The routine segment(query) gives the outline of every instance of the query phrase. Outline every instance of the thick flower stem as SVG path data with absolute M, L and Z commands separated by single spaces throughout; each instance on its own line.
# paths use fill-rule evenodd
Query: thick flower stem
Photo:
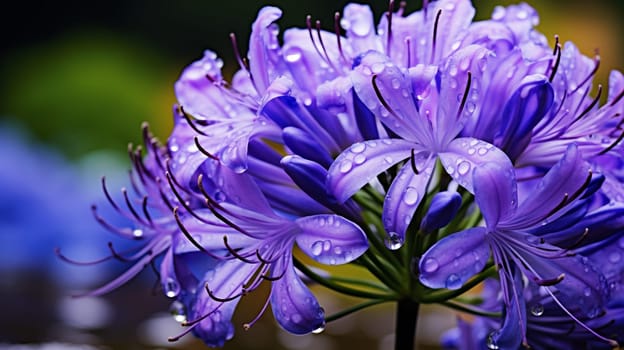
M 395 341 L 395 350 L 413 350 L 419 309 L 419 303 L 416 302 L 410 299 L 403 299 L 398 301 L 397 305 Z

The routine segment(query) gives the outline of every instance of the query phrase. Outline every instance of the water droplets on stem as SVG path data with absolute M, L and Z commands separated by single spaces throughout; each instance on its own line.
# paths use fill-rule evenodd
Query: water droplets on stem
M 400 248 L 403 244 L 403 239 L 398 233 L 394 232 L 390 232 L 386 238 L 384 244 L 385 242 L 386 247 L 391 250 L 396 250 Z

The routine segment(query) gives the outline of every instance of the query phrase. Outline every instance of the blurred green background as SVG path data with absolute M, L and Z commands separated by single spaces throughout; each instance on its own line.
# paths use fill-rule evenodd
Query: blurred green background
M 228 35 L 236 32 L 241 50 L 245 53 L 251 24 L 259 8 L 269 4 L 281 7 L 285 13 L 279 23 L 281 27 L 304 26 L 306 14 L 319 19 L 327 29 L 332 28 L 334 11 L 341 11 L 347 1 L 311 0 L 233 1 L 183 0 L 179 1 L 112 0 L 98 1 L 17 2 L 3 12 L 0 31 L 0 121 L 21 126 L 32 134 L 34 141 L 60 151 L 65 157 L 76 162 L 95 152 L 106 152 L 124 163 L 127 142 L 140 142 L 140 123 L 148 120 L 157 136 L 164 140 L 171 129 L 171 107 L 174 102 L 173 84 L 184 66 L 201 57 L 204 48 L 218 51 L 225 62 L 226 77 L 236 68 Z M 558 33 L 563 41 L 573 40 L 586 55 L 593 56 L 594 48 L 599 50 L 603 61 L 596 81 L 606 84 L 609 70 L 622 68 L 624 24 L 624 3 L 620 0 L 584 1 L 580 0 L 536 1 L 528 1 L 540 12 L 541 23 L 538 27 L 549 39 Z M 390 343 L 385 337 L 392 332 L 392 310 L 381 307 L 333 326 L 322 336 L 294 338 L 275 330 L 269 316 L 246 334 L 237 328 L 238 337 L 225 348 L 274 349 L 280 346 L 289 349 L 339 349 L 345 340 L 367 349 L 386 348 Z M 126 317 L 133 322 L 111 322 L 104 328 L 91 333 L 86 342 L 117 349 L 165 348 L 171 344 L 154 343 L 139 330 L 149 326 L 136 317 Z M 132 284 L 104 299 L 116 309 L 125 308 L 121 315 L 129 316 L 134 312 L 144 316 L 167 308 L 166 301 L 158 297 L 145 298 L 145 284 Z M 51 338 L 46 331 L 34 327 L 26 330 L 0 329 L 0 341 L 21 342 L 66 341 Z M 495 5 L 512 4 L 516 1 L 474 0 L 478 19 L 488 18 Z M 433 312 L 427 322 L 432 328 L 423 332 L 435 332 L 448 326 L 452 318 Z M 388 6 L 385 0 L 370 0 L 377 19 Z M 182 348 L 201 348 L 199 343 L 193 340 L 173 345 Z M 408 11 L 420 9 L 421 1 L 407 1 Z M 330 305 L 341 301 L 324 294 L 321 299 Z M 240 318 L 252 317 L 258 305 L 247 304 L 251 311 Z M 156 337 L 163 339 L 174 334 L 156 331 Z M 45 291 L 37 291 L 32 298 L 47 298 Z M 145 300 L 146 307 L 137 306 L 135 300 Z M 93 188 L 97 187 L 99 179 L 93 178 Z M 3 314 L 0 318 L 17 316 Z

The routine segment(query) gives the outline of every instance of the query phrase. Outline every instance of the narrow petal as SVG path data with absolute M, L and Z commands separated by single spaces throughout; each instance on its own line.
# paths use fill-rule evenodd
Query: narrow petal
M 340 23 L 346 33 L 347 39 L 354 52 L 358 53 L 365 52 L 369 50 L 374 50 L 381 51 L 382 49 L 380 40 L 376 33 L 373 13 L 370 6 L 361 4 L 351 3 L 345 6 L 343 17 Z
M 383 139 L 381 140 L 373 140 L 357 143 L 353 145 L 338 156 L 328 171 L 328 186 L 340 203 L 344 202 L 361 188 L 372 180 L 379 174 L 395 164 L 409 157 L 411 149 L 418 147 L 416 144 L 402 140 L 396 139 Z
M 212 82 L 222 80 L 221 69 L 223 63 L 213 51 L 205 50 L 203 57 L 199 60 L 186 67 L 174 85 L 175 93 L 178 103 L 190 114 L 196 116 L 209 116 L 215 114 L 226 115 L 224 108 L 227 106 L 231 107 L 227 99 L 223 98 L 222 91 Z M 212 81 L 206 77 L 211 77 Z
M 403 166 L 390 187 L 384 201 L 382 219 L 385 229 L 392 241 L 399 242 L 403 242 L 405 238 L 405 234 L 414 214 L 425 195 L 428 183 L 432 175 L 435 162 L 429 159 L 427 163 L 416 164 L 419 173 L 415 173 L 412 164 L 408 163 Z
M 459 138 L 452 141 L 443 152 L 439 153 L 440 160 L 449 175 L 462 186 L 472 193 L 474 193 L 473 185 L 472 172 L 475 168 L 489 162 L 497 163 L 502 169 L 512 169 L 511 162 L 504 152 L 488 143 L 474 138 Z
M 437 32 L 435 44 L 431 44 L 433 55 L 432 61 L 427 63 L 438 63 L 455 49 L 457 48 L 458 42 L 470 25 L 475 14 L 475 10 L 470 0 L 445 0 L 441 1 L 432 2 L 428 9 L 427 29 L 429 29 L 428 33 L 433 33 L 438 11 L 442 11 L 437 22 Z
M 559 162 L 553 166 L 537 185 L 532 192 L 531 196 L 521 203 L 516 214 L 512 220 L 504 223 L 504 227 L 521 227 L 526 228 L 537 224 L 548 217 L 554 215 L 553 211 L 560 209 L 572 200 L 574 195 L 580 195 L 585 187 L 590 174 L 588 165 L 586 164 L 576 146 L 573 144 L 568 147 L 566 152 Z
M 403 71 L 386 56 L 378 52 L 369 52 L 363 56 L 360 63 L 351 73 L 354 90 L 362 102 L 391 130 L 403 138 L 425 144 L 429 144 L 430 137 L 428 135 L 429 127 L 426 117 L 420 115 L 416 108 L 412 94 L 412 81 L 407 75 L 407 71 Z
M 420 280 L 425 286 L 432 288 L 436 288 L 459 289 L 469 278 L 478 273 L 483 269 L 489 257 L 489 247 L 485 240 L 486 230 L 480 226 L 455 233 L 448 236 L 439 241 L 430 248 L 422 257 L 419 264 Z
M 280 18 L 282 14 L 281 10 L 275 7 L 268 6 L 261 9 L 255 21 L 252 25 L 252 30 L 249 43 L 249 53 L 248 53 L 251 76 L 256 89 L 261 96 L 271 83 L 271 76 L 274 72 L 275 68 L 274 64 L 277 54 L 274 47 L 278 46 L 277 31 L 273 26 L 275 21 Z
M 515 211 L 517 207 L 517 186 L 515 176 L 512 168 L 504 168 L 496 163 L 486 163 L 474 169 L 473 176 L 475 195 L 475 199 L 488 227 L 493 228 L 497 226 L 500 220 L 510 217 Z
M 522 342 L 525 338 L 526 328 L 526 309 L 525 300 L 522 294 L 523 290 L 521 275 L 518 269 L 514 269 L 513 276 L 509 276 L 509 279 L 503 274 L 499 272 L 501 280 L 506 280 L 506 288 L 503 289 L 503 293 L 508 293 L 503 299 L 507 300 L 503 309 L 503 321 L 500 329 L 490 334 L 486 340 L 488 348 L 493 349 L 519 349 Z
M 271 304 L 274 316 L 277 321 L 284 329 L 293 334 L 306 334 L 318 329 L 322 329 L 325 325 L 324 312 L 315 297 L 308 288 L 301 280 L 295 271 L 292 262 L 292 257 L 288 253 L 281 261 L 276 269 L 285 269 L 284 277 L 272 283 Z
M 462 203 L 462 197 L 458 192 L 450 191 L 441 191 L 434 195 L 429 208 L 422 221 L 421 228 L 425 232 L 431 232 L 437 229 L 444 227 L 454 219 Z
M 316 215 L 297 219 L 296 223 L 303 231 L 296 236 L 296 242 L 301 249 L 312 258 L 321 263 L 331 265 L 342 264 L 350 262 L 356 259 L 366 251 L 368 247 L 368 241 L 362 229 L 356 224 L 342 217 L 335 215 Z

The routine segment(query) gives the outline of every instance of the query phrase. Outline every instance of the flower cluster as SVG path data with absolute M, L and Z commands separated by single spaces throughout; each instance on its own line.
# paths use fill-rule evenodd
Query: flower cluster
M 490 19 L 473 23 L 474 10 L 469 0 L 442 0 L 424 4 L 423 10 L 409 14 L 393 2 L 376 26 L 369 6 L 350 4 L 335 18 L 334 31 L 322 31 L 320 22 L 307 18 L 307 28 L 286 30 L 281 37 L 276 23 L 282 12 L 274 7 L 264 7 L 253 24 L 247 57 L 240 56 L 235 37 L 231 36 L 240 67 L 229 82 L 221 75 L 222 61 L 211 51 L 185 69 L 175 85 L 174 130 L 162 145 L 144 128 L 145 147 L 131 147 L 133 193 L 123 190 L 124 203 L 117 203 L 103 186 L 112 206 L 136 224 L 128 228 L 111 227 L 93 208 L 97 219 L 113 231 L 144 243 L 139 250 L 113 255 L 136 263 L 122 276 L 91 293 L 102 294 L 130 279 L 160 255 L 160 281 L 183 325 L 211 346 L 221 346 L 235 333 L 231 318 L 240 299 L 266 283 L 271 289 L 259 318 L 270 303 L 275 320 L 288 332 L 302 334 L 318 331 L 334 318 L 380 302 L 399 302 L 398 323 L 417 317 L 418 304 L 437 303 L 477 316 L 470 321 L 459 319 L 459 327 L 443 337 L 446 346 L 468 349 L 564 348 L 568 346 L 608 347 L 624 341 L 624 223 L 623 148 L 624 76 L 618 71 L 611 72 L 607 97 L 591 83 L 601 60 L 583 56 L 572 43 L 548 45 L 548 40 L 534 29 L 539 17 L 527 4 L 496 8 Z M 335 316 L 327 316 L 306 284 L 308 280 L 367 301 Z M 329 265 L 351 264 L 368 271 L 371 281 L 338 276 Z M 414 334 L 397 329 L 397 348 L 410 348 Z M 465 296 L 476 285 L 482 286 L 482 297 Z

